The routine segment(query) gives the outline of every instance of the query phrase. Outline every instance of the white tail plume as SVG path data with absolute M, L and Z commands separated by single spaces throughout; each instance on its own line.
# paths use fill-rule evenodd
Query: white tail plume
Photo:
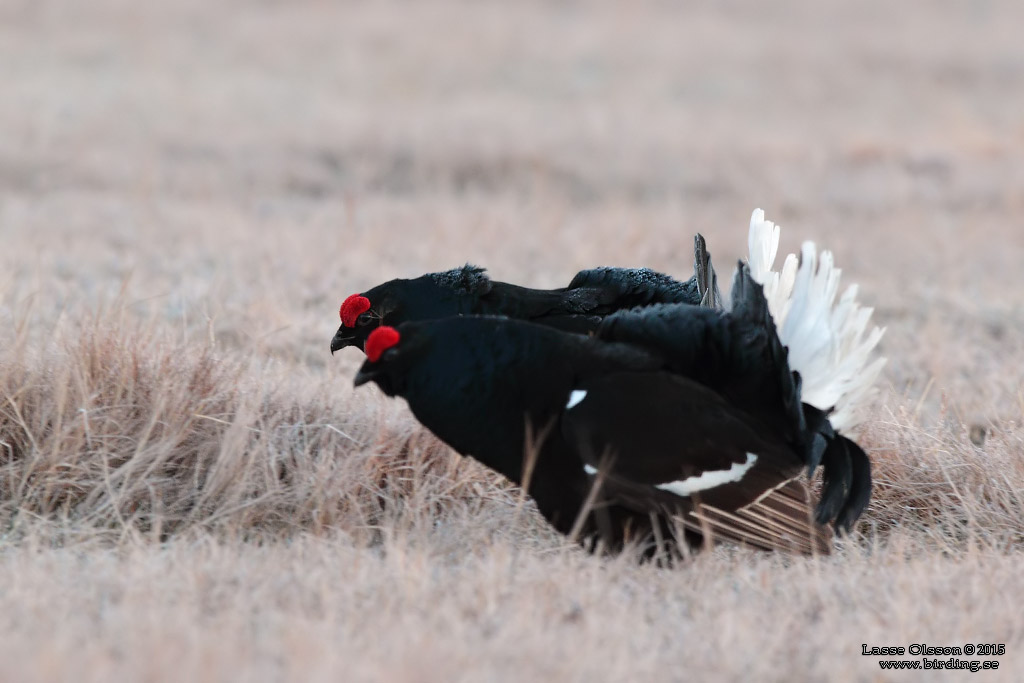
M 885 363 L 885 358 L 871 359 L 872 353 L 885 330 L 874 326 L 866 333 L 873 310 L 856 303 L 857 285 L 849 286 L 836 303 L 841 271 L 834 266 L 832 254 L 828 251 L 818 252 L 813 242 L 803 242 L 800 259 L 791 254 L 786 257 L 780 271 L 772 271 L 779 244 L 780 227 L 765 219 L 764 210 L 757 209 L 752 213 L 748 242 L 750 271 L 753 278 L 763 286 L 768 305 L 783 344 L 788 347 L 790 367 L 800 373 L 803 381 L 802 401 L 823 410 L 834 408 L 829 419 L 836 430 L 848 435 L 860 424 L 864 407 L 877 377 Z

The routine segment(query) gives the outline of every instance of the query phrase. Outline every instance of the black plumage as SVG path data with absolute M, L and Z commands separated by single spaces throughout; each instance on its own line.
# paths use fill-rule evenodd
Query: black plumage
M 814 522 L 799 474 L 811 465 L 823 433 L 810 428 L 799 399 L 799 377 L 790 372 L 759 288 L 742 265 L 737 277 L 731 314 L 687 305 L 665 305 L 609 316 L 597 329 L 597 337 L 580 336 L 525 321 L 494 317 L 468 316 L 404 323 L 381 344 L 383 330 L 367 341 L 367 358 L 355 382 L 375 381 L 386 394 L 405 397 L 417 419 L 464 456 L 469 455 L 525 487 L 547 519 L 561 532 L 602 540 L 609 548 L 620 548 L 627 538 L 665 537 L 678 521 L 692 537 L 710 533 L 765 548 L 788 547 L 806 552 L 827 550 L 828 533 Z M 852 521 L 862 508 L 863 472 L 853 465 L 852 443 L 832 438 L 821 453 L 826 471 L 825 496 L 818 510 L 818 521 Z
M 331 353 L 348 346 L 363 347 L 369 334 L 380 325 L 396 326 L 404 322 L 433 319 L 462 315 L 498 315 L 535 322 L 571 332 L 584 333 L 592 331 L 604 316 L 620 310 L 661 303 L 711 304 L 718 300 L 717 281 L 703 237 L 698 234 L 695 238 L 695 276 L 688 281 L 678 281 L 667 275 L 645 268 L 596 268 L 579 272 L 566 287 L 549 290 L 533 289 L 489 279 L 484 269 L 469 264 L 449 271 L 427 274 L 417 278 L 391 280 L 347 299 L 341 310 L 342 323 L 331 341 Z

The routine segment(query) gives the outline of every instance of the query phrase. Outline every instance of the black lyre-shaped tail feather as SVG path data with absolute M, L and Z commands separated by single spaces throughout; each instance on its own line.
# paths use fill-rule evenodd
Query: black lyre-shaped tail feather
M 711 261 L 711 256 L 706 247 L 705 238 L 698 232 L 694 238 L 694 279 L 700 299 L 700 306 L 716 309 L 722 307 L 722 297 L 718 287 L 717 276 Z
M 842 531 L 849 531 L 867 506 L 870 499 L 872 482 L 870 462 L 866 454 L 857 444 L 843 436 L 836 434 L 829 442 L 822 459 L 824 479 L 821 497 L 816 513 L 816 520 L 823 525 L 832 520 L 836 529 Z

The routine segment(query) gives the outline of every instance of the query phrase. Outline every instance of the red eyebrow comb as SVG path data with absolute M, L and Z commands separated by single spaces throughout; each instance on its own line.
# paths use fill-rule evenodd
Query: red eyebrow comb
M 339 312 L 342 324 L 346 327 L 355 327 L 357 318 L 363 313 L 370 309 L 371 305 L 369 299 L 358 294 L 354 294 L 345 299 L 340 308 Z
M 377 362 L 383 353 L 388 349 L 396 345 L 400 340 L 400 336 L 398 332 L 395 328 L 387 326 L 381 326 L 374 330 L 367 339 L 365 346 L 365 351 L 367 358 L 370 362 Z

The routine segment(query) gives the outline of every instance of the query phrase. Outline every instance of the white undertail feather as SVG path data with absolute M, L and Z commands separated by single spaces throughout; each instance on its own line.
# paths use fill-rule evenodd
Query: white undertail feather
M 803 376 L 802 401 L 823 410 L 835 408 L 829 419 L 836 430 L 850 436 L 863 419 L 863 412 L 875 380 L 886 362 L 884 358 L 872 359 L 872 354 L 885 330 L 874 326 L 868 331 L 872 309 L 856 303 L 857 285 L 849 286 L 836 303 L 841 271 L 834 266 L 831 251 L 818 252 L 813 242 L 803 242 L 800 259 L 791 254 L 786 257 L 780 271 L 772 270 L 778 250 L 780 230 L 773 222 L 766 221 L 762 209 L 757 209 L 752 213 L 748 242 L 750 271 L 754 280 L 762 284 L 769 307 L 783 344 L 789 348 L 789 365 Z

